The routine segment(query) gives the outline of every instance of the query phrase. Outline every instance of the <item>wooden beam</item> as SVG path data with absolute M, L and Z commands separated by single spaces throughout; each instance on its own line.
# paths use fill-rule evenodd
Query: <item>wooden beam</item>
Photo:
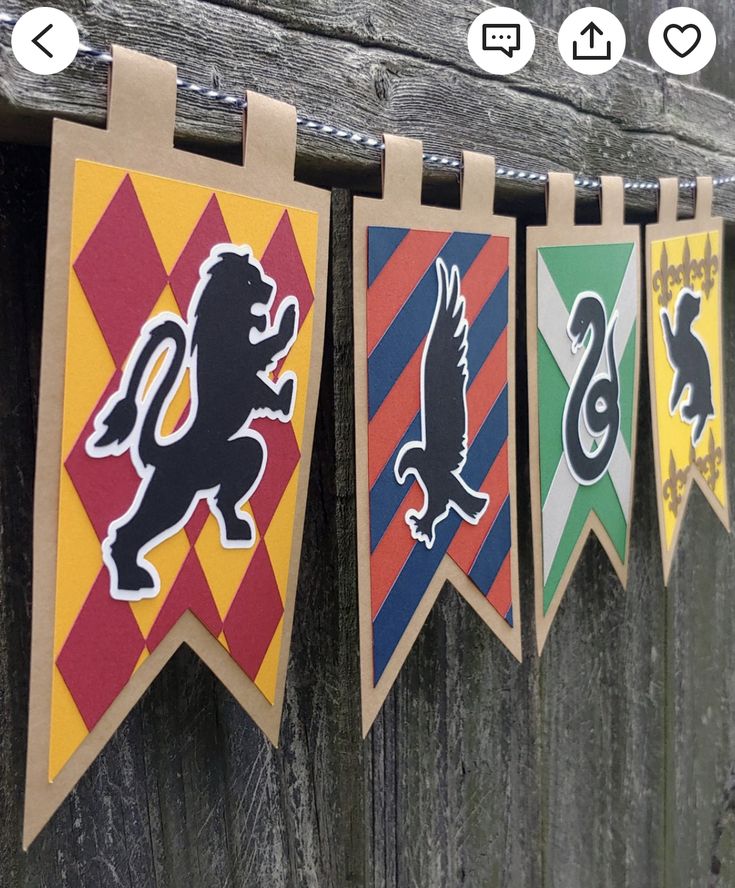
M 101 47 L 115 41 L 179 63 L 181 76 L 236 93 L 252 87 L 295 104 L 301 112 L 373 135 L 386 131 L 423 138 L 428 151 L 444 154 L 467 148 L 495 153 L 501 163 L 540 170 L 556 169 L 635 176 L 693 172 L 721 174 L 735 171 L 735 102 L 661 75 L 638 63 L 625 60 L 604 78 L 584 78 L 567 69 L 559 57 L 553 30 L 537 27 L 537 50 L 529 66 L 513 78 L 494 79 L 473 68 L 465 51 L 466 26 L 480 7 L 436 9 L 428 0 L 390 4 L 376 2 L 336 4 L 313 0 L 303 12 L 285 0 L 236 0 L 226 5 L 196 0 L 161 5 L 150 0 L 119 0 L 71 9 L 85 39 Z M 0 138 L 45 141 L 51 116 L 57 115 L 102 124 L 105 118 L 106 65 L 83 59 L 53 78 L 39 78 L 23 70 L 11 55 L 7 30 L 0 37 Z M 379 187 L 378 152 L 307 132 L 299 140 L 300 173 L 307 178 L 373 191 Z M 241 141 L 238 114 L 201 97 L 181 94 L 177 134 L 185 143 L 236 156 Z M 718 208 L 735 218 L 735 187 L 719 191 Z M 446 185 L 455 181 L 451 173 L 430 167 L 428 181 Z M 634 196 L 633 205 L 651 210 L 653 197 Z M 18 15 L 24 6 L 19 0 L 7 0 L 3 8 Z M 529 193 L 516 185 L 500 197 Z

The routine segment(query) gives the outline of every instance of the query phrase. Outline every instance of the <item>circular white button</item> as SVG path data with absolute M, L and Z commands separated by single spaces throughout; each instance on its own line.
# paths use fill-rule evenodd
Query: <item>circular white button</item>
M 626 45 L 626 36 L 624 28 L 618 18 L 609 11 L 596 7 L 586 7 L 571 13 L 564 21 L 559 31 L 558 40 L 559 51 L 566 64 L 576 72 L 587 75 L 599 75 L 612 69 L 622 58 Z
M 697 10 L 686 7 L 677 7 L 662 13 L 654 22 L 649 33 L 649 50 L 654 61 L 667 72 L 677 75 L 686 75 L 695 73 L 705 67 L 711 60 L 716 50 L 717 40 L 715 29 L 707 16 Z
M 481 68 L 489 73 L 502 76 L 515 73 L 524 67 L 533 55 L 535 48 L 535 33 L 530 21 L 521 13 L 513 9 L 502 7 L 495 7 L 484 12 L 477 16 L 470 26 L 467 40 L 469 52 L 474 62 Z
M 65 69 L 76 57 L 79 45 L 79 37 L 77 28 L 74 22 L 66 13 L 52 7 L 37 7 L 23 14 L 13 28 L 11 40 L 11 45 L 14 56 L 23 67 L 34 74 L 49 75 L 57 73 Z

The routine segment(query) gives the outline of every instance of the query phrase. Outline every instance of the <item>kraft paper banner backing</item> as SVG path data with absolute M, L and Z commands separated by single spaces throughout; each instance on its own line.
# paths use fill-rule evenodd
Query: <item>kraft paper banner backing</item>
M 356 446 L 360 635 L 363 732 L 368 732 L 445 581 L 449 580 L 516 658 L 521 656 L 515 504 L 515 220 L 494 214 L 495 161 L 490 157 L 464 153 L 460 210 L 422 205 L 422 145 L 418 141 L 386 135 L 382 199 L 354 199 L 354 253 Z
M 538 648 L 540 653 L 588 535 L 594 530 L 624 586 L 627 576 L 635 454 L 640 332 L 639 228 L 624 224 L 624 192 L 622 178 L 602 177 L 600 225 L 574 225 L 575 191 L 572 175 L 551 173 L 548 185 L 548 225 L 528 229 L 527 259 L 530 465 L 534 544 L 535 602 Z
M 107 129 L 98 129 L 56 120 L 53 137 L 34 525 L 33 633 L 24 845 L 33 840 L 176 649 L 185 641 L 211 668 L 274 744 L 278 739 L 294 608 L 323 343 L 328 253 L 330 193 L 294 181 L 296 114 L 292 107 L 248 92 L 242 167 L 173 149 L 177 72 L 172 65 L 115 46 L 113 56 Z M 243 375 L 259 369 L 258 400 L 233 444 L 252 459 L 249 498 L 232 506 L 225 496 L 225 467 L 212 465 L 211 444 L 203 441 L 183 462 L 182 485 L 190 467 L 200 472 L 189 512 L 148 551 L 147 568 L 159 585 L 130 594 L 130 580 L 114 578 L 115 546 L 136 503 L 146 501 L 142 470 L 113 438 L 126 384 L 153 337 L 190 338 L 186 368 L 163 407 L 156 433 L 159 451 L 195 426 L 186 423 L 211 407 L 211 426 L 237 419 L 238 399 L 211 381 L 233 367 L 229 355 L 241 356 Z M 214 307 L 214 281 L 238 273 L 237 281 L 252 288 L 252 337 L 234 331 Z M 171 341 L 156 353 L 155 380 L 138 389 L 140 411 L 150 410 L 174 361 Z M 205 301 L 215 321 L 204 334 Z M 236 307 L 241 290 L 225 278 Z M 217 404 L 207 403 L 204 392 L 217 391 Z M 162 486 L 164 501 L 174 488 Z

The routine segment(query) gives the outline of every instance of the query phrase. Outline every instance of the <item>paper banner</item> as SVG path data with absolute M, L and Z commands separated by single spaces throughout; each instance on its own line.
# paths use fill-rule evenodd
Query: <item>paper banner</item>
M 697 484 L 725 527 L 729 530 L 724 413 L 724 367 L 721 277 L 724 266 L 723 220 L 712 216 L 713 187 L 711 178 L 697 179 L 695 217 L 687 220 L 677 220 L 678 180 L 661 179 L 658 224 L 647 226 L 648 350 L 659 522 L 665 583 L 668 579 L 692 484 Z
M 173 149 L 176 68 L 116 47 L 113 54 L 108 129 L 102 130 L 57 121 L 54 128 L 34 530 L 35 555 L 31 695 L 24 842 L 31 842 L 172 654 L 184 641 L 206 662 L 275 744 L 278 738 L 298 570 L 323 339 L 330 194 L 293 181 L 296 134 L 295 109 L 249 93 L 243 167 Z
M 356 406 L 359 588 L 363 730 L 367 733 L 444 583 L 448 579 L 518 659 L 521 653 L 515 514 L 514 293 L 515 221 L 493 214 L 495 168 L 493 159 L 465 152 L 460 211 L 421 205 L 422 143 L 388 136 L 385 149 L 383 199 L 355 198 L 354 245 Z
M 537 639 L 540 652 L 587 537 L 594 530 L 624 586 L 626 582 L 635 449 L 640 331 L 639 306 L 639 228 L 624 225 L 624 195 L 622 179 L 602 177 L 602 225 L 574 226 L 575 193 L 572 176 L 550 173 L 547 227 L 529 229 L 527 259 L 530 457 L 533 522 Z

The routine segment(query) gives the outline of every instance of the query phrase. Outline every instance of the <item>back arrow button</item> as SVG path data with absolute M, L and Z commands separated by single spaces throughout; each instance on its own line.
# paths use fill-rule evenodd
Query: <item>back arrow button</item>
M 11 39 L 12 52 L 19 64 L 32 73 L 43 76 L 57 74 L 73 62 L 77 54 L 79 46 L 79 34 L 74 21 L 65 13 L 53 7 L 39 6 L 24 13 L 18 20 L 13 29 Z
M 52 29 L 53 24 L 48 24 L 45 28 L 40 31 L 32 40 L 31 42 L 39 49 L 49 58 L 53 58 L 53 54 L 45 47 L 40 43 L 40 39 Z

